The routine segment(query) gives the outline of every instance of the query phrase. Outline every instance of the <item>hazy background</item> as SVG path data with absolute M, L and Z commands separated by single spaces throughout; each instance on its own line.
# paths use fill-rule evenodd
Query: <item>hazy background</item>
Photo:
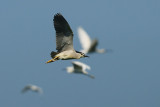
M 97 0 L 93 1 L 81 0 L 14 0 L 1 0 L 0 3 L 0 79 L 0 106 L 3 107 L 159 107 L 160 105 L 160 0 Z M 58 13 L 59 11 L 66 19 L 69 23 L 74 33 L 74 44 L 75 49 L 80 50 L 81 48 L 77 33 L 77 27 L 82 26 L 92 38 L 99 38 L 99 48 L 113 49 L 114 53 L 102 54 L 90 54 L 90 58 L 85 58 L 78 60 L 91 66 L 92 70 L 88 72 L 92 74 L 97 78 L 91 79 L 86 76 L 73 74 L 68 74 L 61 69 L 71 65 L 72 60 L 66 61 L 59 61 L 49 64 L 45 64 L 46 60 L 50 60 L 50 52 L 56 48 L 55 37 L 55 32 L 52 21 L 54 14 Z M 41 95 L 31 92 L 23 94 L 21 93 L 21 89 L 26 85 L 31 83 L 37 85 L 43 88 L 45 94 Z

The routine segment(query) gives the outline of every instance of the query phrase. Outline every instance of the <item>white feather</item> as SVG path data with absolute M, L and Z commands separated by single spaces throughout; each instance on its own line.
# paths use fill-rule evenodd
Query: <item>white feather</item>
M 75 61 L 72 62 L 73 66 L 69 67 L 66 68 L 67 72 L 70 73 L 83 74 L 87 76 L 88 76 L 93 79 L 94 78 L 96 78 L 92 75 L 87 73 L 89 72 L 85 71 L 88 69 L 89 71 L 91 69 L 90 66 L 87 65 L 81 62 Z
M 75 65 L 81 66 L 83 71 L 87 70 L 86 69 L 90 70 L 91 69 L 90 66 L 89 66 L 86 64 L 78 61 L 74 61 L 71 63 L 77 64 Z
M 81 27 L 78 27 L 78 36 L 80 40 L 80 42 L 82 46 L 83 49 L 82 52 L 87 53 L 89 48 L 90 48 L 91 44 L 91 40 L 89 36 L 85 30 Z

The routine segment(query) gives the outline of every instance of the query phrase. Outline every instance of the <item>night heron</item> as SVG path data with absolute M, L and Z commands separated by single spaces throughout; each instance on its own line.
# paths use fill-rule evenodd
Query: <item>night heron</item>
M 97 39 L 91 40 L 89 36 L 85 30 L 81 27 L 78 27 L 78 31 L 77 29 L 78 33 L 78 36 L 80 40 L 80 42 L 82 46 L 83 49 L 80 51 L 86 54 L 87 53 L 91 53 L 95 52 L 100 53 L 104 53 L 107 51 L 104 49 L 99 49 L 97 48 L 98 42 L 98 40 Z
M 74 50 L 73 43 L 73 34 L 72 30 L 69 25 L 68 23 L 63 16 L 59 13 L 58 13 L 54 16 L 53 23 L 54 21 L 54 25 L 56 32 L 56 48 L 57 52 L 52 51 L 51 54 L 52 59 L 46 62 L 47 63 L 53 62 L 60 59 L 62 60 L 75 59 L 79 59 L 83 57 L 89 57 L 84 54 L 85 53 L 79 52 Z
M 22 93 L 24 93 L 30 90 L 34 92 L 37 92 L 41 94 L 43 93 L 43 90 L 39 87 L 35 85 L 29 84 L 30 85 L 26 85 L 22 90 Z
M 87 73 L 89 72 L 85 71 L 88 69 L 89 71 L 91 69 L 90 66 L 87 65 L 81 62 L 75 61 L 73 61 L 72 64 L 74 66 L 66 67 L 67 72 L 70 73 L 83 74 L 90 77 L 90 78 L 94 79 L 94 76 Z

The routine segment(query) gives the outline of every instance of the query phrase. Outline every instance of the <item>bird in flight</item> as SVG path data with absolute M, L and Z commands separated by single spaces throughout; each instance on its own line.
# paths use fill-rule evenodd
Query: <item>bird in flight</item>
M 72 64 L 73 66 L 66 67 L 67 72 L 70 73 L 82 74 L 88 76 L 93 79 L 96 78 L 92 75 L 87 73 L 89 72 L 85 71 L 88 69 L 89 71 L 91 69 L 90 66 L 87 65 L 81 62 L 75 61 L 73 61 Z
M 22 93 L 24 93 L 30 90 L 34 92 L 37 92 L 41 94 L 43 93 L 43 90 L 39 87 L 35 85 L 29 84 L 30 85 L 26 85 L 22 90 Z
M 56 33 L 56 48 L 57 52 L 52 51 L 50 55 L 51 55 L 52 59 L 46 62 L 46 63 L 50 63 L 60 59 L 63 60 L 75 59 L 79 59 L 85 57 L 89 57 L 84 54 L 84 53 L 76 51 L 75 50 L 73 46 L 73 34 L 72 30 L 69 25 L 68 23 L 63 16 L 59 13 L 58 12 L 55 16 L 54 14 L 54 18 L 53 20 L 54 26 Z
M 99 49 L 97 48 L 98 42 L 98 40 L 96 39 L 91 40 L 91 39 L 87 33 L 82 27 L 78 27 L 78 31 L 77 29 L 78 33 L 78 36 L 80 40 L 80 42 L 82 46 L 83 49 L 80 51 L 86 54 L 87 53 L 94 53 L 95 52 L 100 53 L 104 53 L 107 51 L 104 49 Z

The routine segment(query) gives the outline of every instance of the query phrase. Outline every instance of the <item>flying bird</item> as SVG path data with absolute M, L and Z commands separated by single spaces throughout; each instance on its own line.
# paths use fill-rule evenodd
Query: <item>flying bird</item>
M 51 55 L 52 59 L 46 62 L 46 63 L 50 63 L 60 59 L 62 60 L 75 59 L 79 59 L 85 57 L 89 57 L 84 54 L 84 53 L 76 51 L 75 50 L 73 46 L 73 34 L 72 30 L 69 25 L 68 23 L 63 16 L 59 13 L 57 13 L 54 17 L 53 21 L 55 30 L 56 32 L 56 48 L 57 52 L 52 51 L 50 55 Z
M 39 87 L 35 85 L 29 84 L 30 85 L 26 85 L 22 90 L 22 93 L 24 93 L 30 90 L 30 91 L 37 92 L 41 94 L 43 93 L 43 90 Z
M 92 75 L 87 73 L 89 72 L 85 71 L 88 69 L 89 71 L 91 69 L 90 66 L 87 65 L 81 62 L 75 61 L 73 61 L 72 64 L 73 66 L 66 67 L 67 72 L 70 73 L 82 74 L 88 76 L 93 79 L 96 78 Z
M 87 33 L 82 27 L 78 27 L 78 31 L 77 29 L 78 33 L 78 36 L 80 40 L 80 42 L 82 46 L 83 49 L 80 51 L 86 54 L 87 53 L 94 53 L 95 52 L 100 53 L 104 53 L 107 51 L 104 49 L 99 49 L 97 48 L 98 42 L 98 40 L 96 39 L 91 40 L 91 39 Z

